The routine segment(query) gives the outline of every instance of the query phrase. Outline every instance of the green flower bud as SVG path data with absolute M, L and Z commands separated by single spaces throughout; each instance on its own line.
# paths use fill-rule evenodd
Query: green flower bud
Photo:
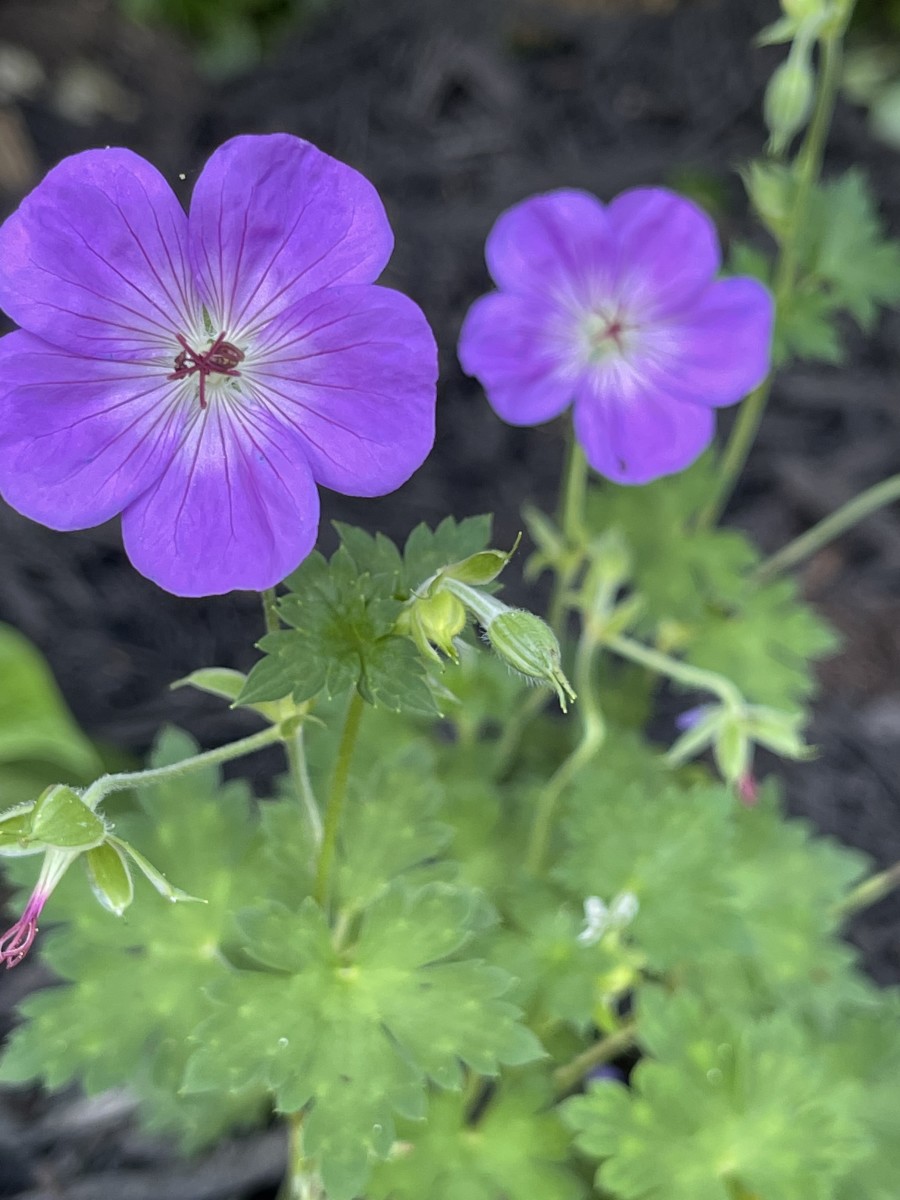
M 828 6 L 827 0 L 781 0 L 782 9 L 786 16 L 800 23 L 824 15 Z
M 415 599 L 402 612 L 396 626 L 398 632 L 412 637 L 421 652 L 427 657 L 440 661 L 434 646 L 454 661 L 459 660 L 454 640 L 463 630 L 466 623 L 466 609 L 458 598 L 446 590 L 440 590 L 431 595 Z
M 575 700 L 576 696 L 561 668 L 561 655 L 558 641 L 549 626 L 537 616 L 525 610 L 508 609 L 494 618 L 485 629 L 485 634 L 493 649 L 504 662 L 527 678 L 553 687 L 556 691 L 562 711 L 567 711 L 567 702 Z
M 795 136 L 806 126 L 812 110 L 815 88 L 814 76 L 806 48 L 799 43 L 795 43 L 787 60 L 776 69 L 767 88 L 764 101 L 764 117 L 770 132 L 769 151 L 774 154 L 781 154 Z

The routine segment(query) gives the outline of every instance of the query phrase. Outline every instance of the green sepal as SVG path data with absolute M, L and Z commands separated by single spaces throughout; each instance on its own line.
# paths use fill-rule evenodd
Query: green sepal
M 0 857 L 15 857 L 43 853 L 44 848 L 41 844 L 35 845 L 31 839 L 32 814 L 35 806 L 34 801 L 11 808 L 0 816 Z
M 160 871 L 142 854 L 133 846 L 119 837 L 109 834 L 105 840 L 115 849 L 128 857 L 147 879 L 160 895 L 171 902 L 194 902 L 203 904 L 207 903 L 206 899 L 194 896 L 172 885 Z
M 473 586 L 484 586 L 496 580 L 515 553 L 521 541 L 522 534 L 519 533 L 510 551 L 490 549 L 479 552 L 444 568 L 438 574 L 438 579 L 448 577 Z
M 133 883 L 123 852 L 108 841 L 87 851 L 83 858 L 90 886 L 95 896 L 102 906 L 117 916 L 121 916 L 133 901 L 134 892 Z
M 101 819 L 69 788 L 63 785 L 53 785 L 40 796 L 35 804 L 31 822 L 30 839 L 42 845 L 62 849 L 83 850 L 100 845 L 106 839 L 106 827 Z

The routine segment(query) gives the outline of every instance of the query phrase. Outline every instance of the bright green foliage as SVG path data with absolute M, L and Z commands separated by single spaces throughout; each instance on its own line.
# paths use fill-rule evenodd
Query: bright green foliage
M 714 461 L 709 454 L 688 470 L 637 489 L 609 484 L 595 495 L 597 521 L 605 528 L 620 530 L 632 555 L 633 585 L 645 602 L 644 628 L 651 628 L 661 621 L 674 621 L 690 626 L 709 608 L 736 603 L 744 590 L 746 575 L 756 562 L 756 553 L 744 537 L 735 531 L 697 528 L 695 518 L 708 500 L 714 476 Z
M 831 1200 L 839 1181 L 852 1178 L 854 1166 L 870 1153 L 866 1129 L 858 1114 L 862 1094 L 858 1084 L 829 1069 L 814 1041 L 786 1014 L 751 1021 L 742 1013 L 737 1021 L 727 1009 L 706 1007 L 693 996 L 648 988 L 643 991 L 639 1008 L 640 1039 L 648 1055 L 632 1073 L 631 1090 L 606 1081 L 566 1106 L 581 1149 L 601 1160 L 598 1184 L 624 1200 L 727 1200 L 746 1195 L 773 1200 Z
M 434 760 L 425 747 L 420 746 L 394 758 L 383 758 L 376 768 L 354 778 L 348 816 L 341 835 L 341 857 L 338 876 L 338 893 L 342 908 L 354 912 L 365 908 L 397 877 L 420 879 L 434 872 L 434 864 L 452 837 L 452 830 L 436 818 L 444 797 L 434 778 Z
M 696 666 L 715 671 L 733 682 L 749 702 L 788 711 L 811 697 L 817 687 L 811 672 L 811 664 L 833 653 L 837 646 L 837 639 L 829 627 L 799 597 L 794 579 L 782 579 L 759 585 L 745 584 L 746 591 L 743 599 L 728 610 L 708 610 L 685 649 L 685 658 Z
M 896 306 L 900 301 L 900 241 L 886 237 L 868 182 L 860 170 L 852 170 L 837 179 L 817 185 L 812 191 L 807 215 L 799 234 L 798 255 L 800 268 L 799 277 L 790 301 L 778 314 L 775 357 L 777 363 L 791 357 L 837 363 L 845 357 L 836 318 L 846 312 L 866 331 L 872 328 L 880 308 Z M 732 252 L 731 268 L 737 273 L 750 273 L 771 285 L 772 261 L 753 249 L 741 245 Z
M 876 212 L 875 203 L 865 176 L 858 170 L 851 170 L 839 178 L 821 185 L 814 193 L 801 249 L 811 273 L 823 284 L 835 309 L 847 311 L 865 331 L 872 328 L 880 307 L 891 307 L 900 302 L 900 242 L 885 237 L 883 222 Z
M 246 911 L 239 920 L 247 950 L 267 971 L 233 973 L 215 988 L 216 1013 L 196 1033 L 199 1046 L 188 1067 L 187 1090 L 239 1092 L 260 1082 L 273 1091 L 279 1109 L 293 1112 L 315 1101 L 304 1127 L 304 1151 L 318 1160 L 330 1200 L 351 1200 L 365 1184 L 369 1155 L 385 1158 L 394 1142 L 394 1114 L 415 1118 L 424 1116 L 427 1079 L 453 1089 L 461 1084 L 460 1062 L 483 1074 L 494 1074 L 500 1063 L 522 1063 L 540 1055 L 540 1044 L 517 1020 L 517 1010 L 501 997 L 509 988 L 510 978 L 499 969 L 455 957 L 482 922 L 481 904 L 473 893 L 438 882 L 417 890 L 396 886 L 383 893 L 367 910 L 355 945 L 338 950 L 321 912 L 310 899 L 295 912 L 275 904 Z
M 506 968 L 519 982 L 511 997 L 523 1007 L 537 1029 L 548 1023 L 562 1022 L 584 1035 L 597 1018 L 603 997 L 627 990 L 635 982 L 640 964 L 636 955 L 617 938 L 607 937 L 594 944 L 580 944 L 578 938 L 584 922 L 582 907 L 566 900 L 551 888 L 535 886 L 523 889 L 507 903 L 509 928 L 492 939 L 491 959 Z
M 755 809 L 740 809 L 734 820 L 734 841 L 728 875 L 750 944 L 744 965 L 759 1003 L 776 1010 L 782 1008 L 807 1013 L 829 1023 L 850 1004 L 870 1001 L 865 982 L 850 969 L 855 957 L 850 948 L 836 937 L 841 925 L 840 906 L 853 884 L 861 878 L 868 864 L 861 854 L 822 838 L 814 838 L 802 821 L 785 821 L 770 792 Z M 725 990 L 736 985 L 734 972 L 720 959 L 721 979 L 713 968 L 714 987 Z
M 367 1195 L 373 1200 L 542 1200 L 579 1200 L 588 1193 L 585 1184 L 567 1165 L 569 1139 L 551 1105 L 552 1095 L 540 1078 L 519 1071 L 500 1084 L 480 1118 L 469 1121 L 466 1107 L 458 1093 L 441 1095 L 430 1103 L 428 1123 L 400 1123 L 399 1142 L 388 1162 L 376 1168 Z
M 837 642 L 829 629 L 798 596 L 796 585 L 789 579 L 759 585 L 751 578 L 759 556 L 744 536 L 734 531 L 697 527 L 696 516 L 710 494 L 713 464 L 708 455 L 686 472 L 637 489 L 607 485 L 596 497 L 596 512 L 607 528 L 619 528 L 632 552 L 632 584 L 644 604 L 639 629 L 654 636 L 697 666 L 714 671 L 733 682 L 749 702 L 790 710 L 811 695 L 815 687 L 810 664 L 832 652 Z
M 279 613 L 291 629 L 269 634 L 259 643 L 267 655 L 252 671 L 238 699 L 243 704 L 277 700 L 290 694 L 299 703 L 322 694 L 329 699 L 354 686 L 372 706 L 428 716 L 439 712 L 420 654 L 411 641 L 394 630 L 405 600 L 433 571 L 483 549 L 490 532 L 489 518 L 473 518 L 458 524 L 447 518 L 433 533 L 422 524 L 410 535 L 402 556 L 392 542 L 381 534 L 374 538 L 355 528 L 337 526 L 343 543 L 329 561 L 315 552 L 285 581 L 290 592 L 279 600 Z
M 46 785 L 58 780 L 60 771 L 71 782 L 85 782 L 99 767 L 98 756 L 88 741 L 78 729 L 65 706 L 46 663 L 27 639 L 8 626 L 0 625 L 0 716 L 0 809 L 31 799 Z
M 575 901 L 595 894 L 608 903 L 614 895 L 628 891 L 636 897 L 640 907 L 628 931 L 652 970 L 664 970 L 719 954 L 739 943 L 741 933 L 727 870 L 734 800 L 728 788 L 704 786 L 683 790 L 660 781 L 651 788 L 629 783 L 620 768 L 604 769 L 601 757 L 597 769 L 585 773 L 573 791 L 565 824 L 567 845 L 556 874 Z
M 173 1130 L 189 1147 L 210 1139 L 236 1120 L 255 1119 L 263 1096 L 258 1089 L 231 1098 L 179 1097 L 178 1085 L 188 1050 L 187 1037 L 208 1009 L 203 989 L 229 972 L 221 950 L 230 937 L 230 911 L 251 896 L 270 893 L 271 879 L 251 863 L 255 829 L 244 785 L 219 786 L 217 771 L 209 770 L 140 791 L 141 810 L 116 820 L 116 830 L 140 847 L 158 866 L 206 900 L 206 904 L 172 905 L 145 886 L 123 920 L 101 910 L 80 872 L 71 872 L 47 905 L 48 921 L 64 918 L 69 924 L 46 935 L 41 945 L 48 965 L 69 983 L 28 997 L 20 1010 L 27 1021 L 16 1032 L 3 1060 L 2 1079 L 8 1082 L 42 1078 L 55 1088 L 78 1078 L 90 1094 L 128 1082 L 140 1096 L 147 1125 Z M 172 731 L 162 738 L 153 763 L 175 762 L 196 750 L 187 736 Z

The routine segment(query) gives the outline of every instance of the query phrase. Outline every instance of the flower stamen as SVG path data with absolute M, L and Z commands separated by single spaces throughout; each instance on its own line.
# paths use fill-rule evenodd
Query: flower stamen
M 207 376 L 216 373 L 237 378 L 241 373 L 235 368 L 245 359 L 245 353 L 225 339 L 225 333 L 221 332 L 206 352 L 196 352 L 181 333 L 177 334 L 177 339 L 182 348 L 174 360 L 174 370 L 166 377 L 171 380 L 188 378 L 195 373 L 199 373 L 199 401 L 201 409 L 205 409 L 207 405 L 205 388 Z
M 36 892 L 31 897 L 21 918 L 0 937 L 0 963 L 8 969 L 15 967 L 24 959 L 33 943 L 38 931 L 37 921 L 46 901 L 46 894 Z

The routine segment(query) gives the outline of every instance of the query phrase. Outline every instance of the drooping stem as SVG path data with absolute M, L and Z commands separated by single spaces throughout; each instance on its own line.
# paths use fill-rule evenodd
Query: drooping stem
M 575 1088 L 593 1069 L 610 1061 L 634 1045 L 637 1029 L 637 1023 L 633 1021 L 624 1025 L 619 1029 L 593 1044 L 569 1062 L 556 1070 L 553 1077 L 558 1096 L 565 1096 Z
M 743 708 L 744 700 L 738 689 L 726 678 L 713 672 L 692 666 L 622 635 L 605 639 L 604 645 L 620 656 L 643 666 L 657 674 L 671 679 L 689 688 L 708 691 L 719 697 L 728 708 L 737 709 Z
M 575 687 L 579 697 L 578 709 L 581 722 L 581 733 L 578 743 L 552 776 L 539 794 L 532 823 L 526 857 L 526 870 L 533 875 L 538 874 L 543 864 L 549 844 L 558 802 L 565 790 L 583 768 L 592 760 L 604 741 L 606 729 L 605 721 L 594 690 L 593 670 L 595 654 L 598 646 L 590 622 L 585 622 L 578 647 L 574 671 Z
M 281 627 L 277 609 L 277 596 L 274 588 L 264 589 L 260 594 L 263 608 L 266 633 L 277 632 Z
M 871 876 L 855 887 L 839 905 L 837 910 L 842 914 L 849 915 L 876 903 L 900 887 L 900 861 L 883 871 Z
M 346 795 L 350 768 L 365 703 L 358 691 L 354 689 L 349 704 L 341 737 L 326 803 L 323 838 L 318 859 L 314 892 L 317 902 L 324 906 L 328 900 L 331 870 L 335 853 L 338 833 Z
M 823 38 L 821 69 L 819 73 L 815 106 L 810 125 L 796 161 L 796 187 L 788 227 L 782 240 L 773 286 L 776 314 L 781 315 L 789 305 L 797 282 L 800 247 L 812 192 L 821 170 L 824 151 L 841 77 L 842 61 L 842 33 L 836 32 Z M 771 390 L 772 378 L 771 374 L 743 402 L 719 463 L 717 483 L 714 493 L 699 519 L 702 526 L 712 525 L 719 519 L 737 483 L 756 437 Z
M 900 473 L 865 490 L 778 551 L 762 564 L 756 572 L 756 580 L 763 582 L 797 565 L 872 513 L 900 498 Z
M 282 734 L 279 726 L 272 726 L 256 734 L 168 765 L 139 771 L 103 776 L 90 785 L 81 798 L 83 803 L 91 809 L 96 809 L 106 796 L 114 792 L 136 787 L 140 787 L 179 777 L 194 771 L 218 765 L 257 751 L 282 740 Z

